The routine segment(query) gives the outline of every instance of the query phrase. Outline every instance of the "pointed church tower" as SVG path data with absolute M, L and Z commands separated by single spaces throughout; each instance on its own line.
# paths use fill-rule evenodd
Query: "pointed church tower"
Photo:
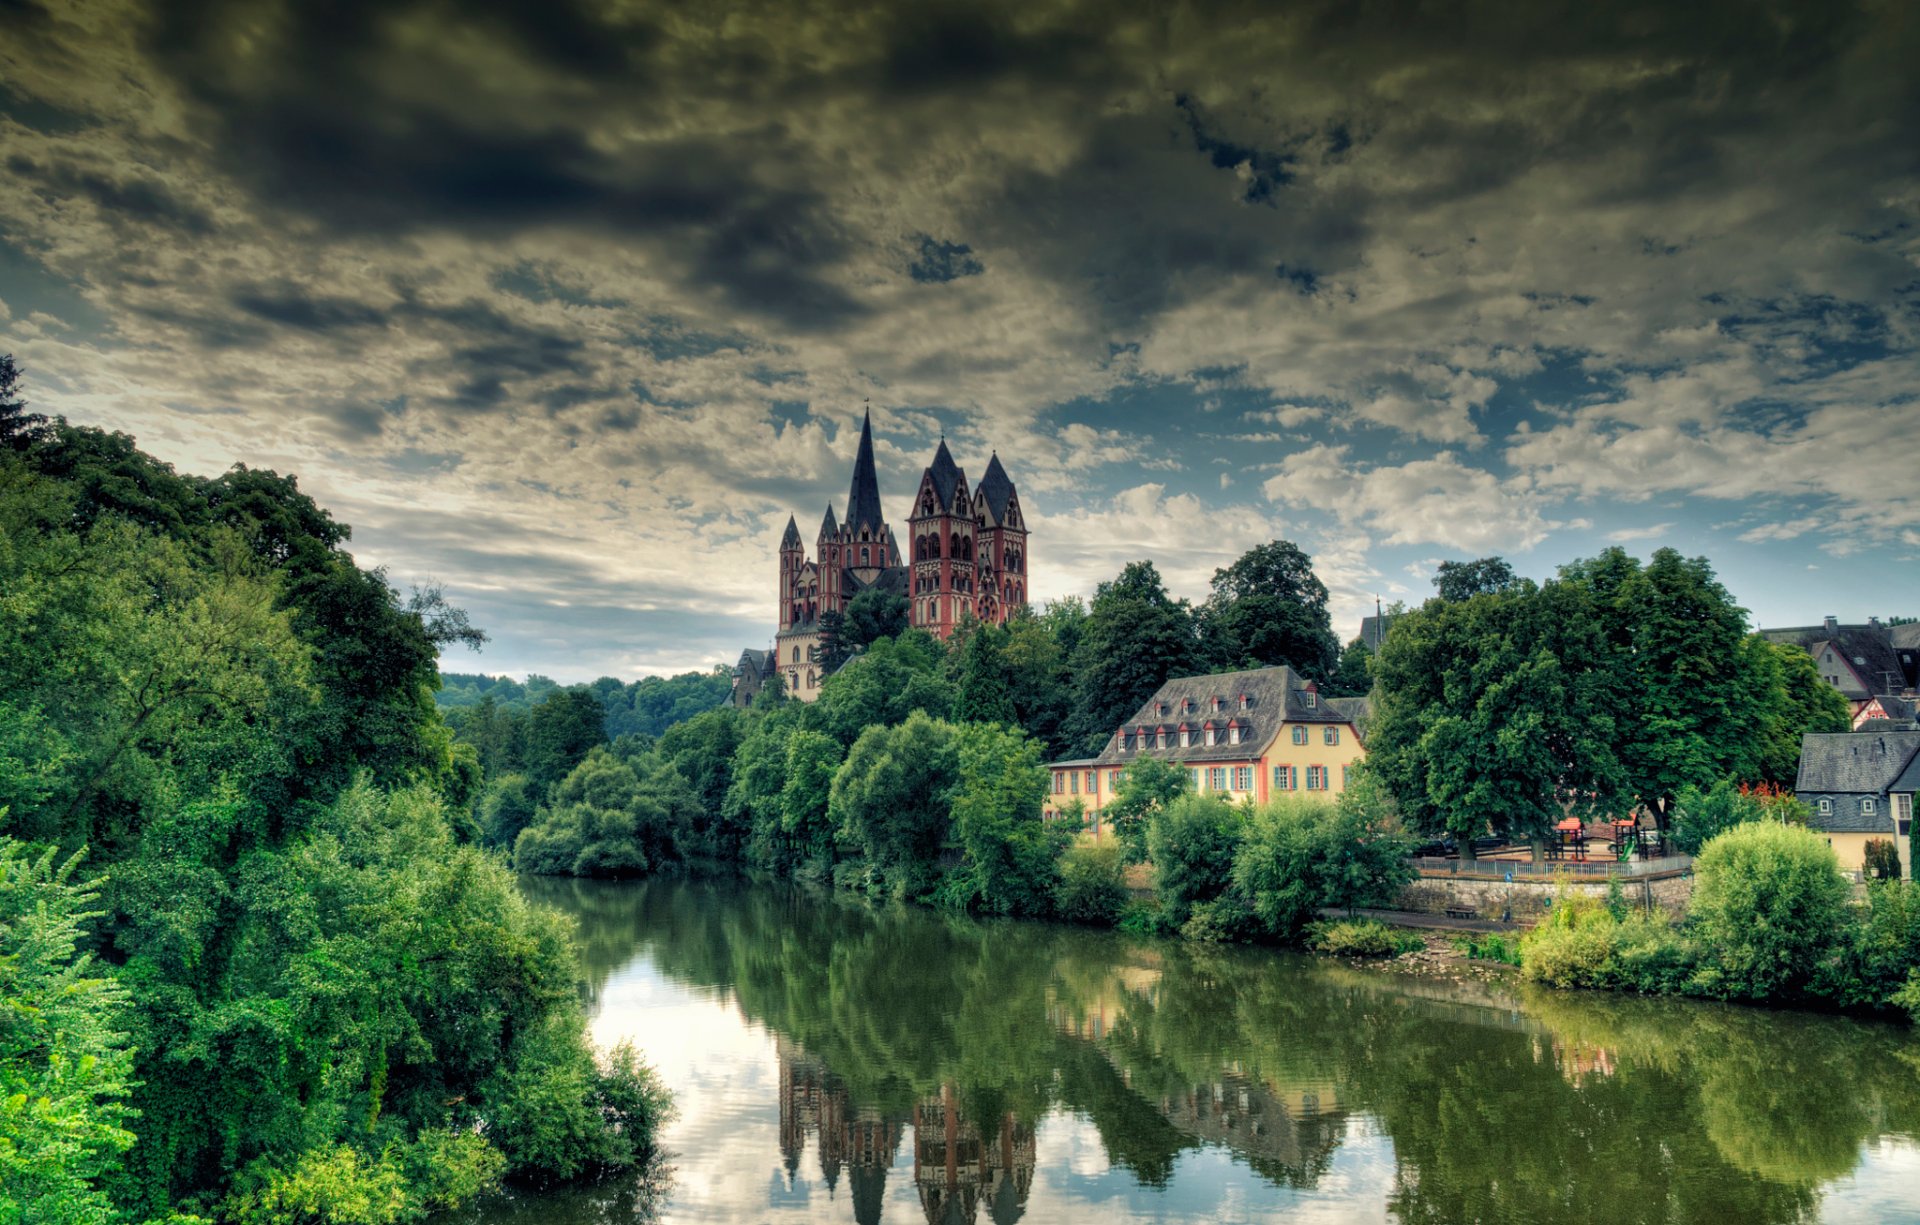
M 945 640 L 965 617 L 973 612 L 976 593 L 975 566 L 976 547 L 974 510 L 963 469 L 958 468 L 943 437 L 932 463 L 924 470 L 910 519 L 910 537 L 913 542 L 913 577 L 910 588 L 910 622 Z
M 805 550 L 794 518 L 790 515 L 789 522 L 781 540 L 779 554 L 780 601 L 779 612 L 779 629 L 787 630 L 804 617 L 800 602 L 800 581 L 805 562 Z
M 863 585 L 875 582 L 882 570 L 897 563 L 897 559 L 889 556 L 889 532 L 881 510 L 869 412 L 865 414 L 851 483 L 843 532 L 846 542 L 844 565 Z
M 1015 486 L 994 452 L 979 485 L 976 500 L 976 519 L 979 538 L 979 566 L 980 595 L 978 617 L 988 622 L 1002 625 L 1015 609 L 1026 603 L 1028 534 Z

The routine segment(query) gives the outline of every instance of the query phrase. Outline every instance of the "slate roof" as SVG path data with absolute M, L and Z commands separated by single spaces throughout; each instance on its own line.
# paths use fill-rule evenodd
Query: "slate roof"
M 1371 701 L 1368 696 L 1323 698 L 1322 702 L 1346 716 L 1348 722 L 1352 725 L 1363 746 L 1366 741 L 1372 713 Z
M 850 488 L 846 526 L 856 534 L 864 527 L 869 528 L 877 535 L 884 526 L 879 497 L 869 412 L 864 417 L 857 455 Z
M 1363 617 L 1359 638 L 1370 650 L 1377 653 L 1397 614 L 1381 614 L 1383 615 Z
M 910 590 L 910 569 L 904 566 L 892 566 L 881 570 L 871 583 L 863 584 L 851 570 L 845 572 L 846 583 L 845 588 L 851 595 L 869 589 L 887 591 L 905 598 Z
M 770 650 L 748 648 L 743 651 L 737 669 L 751 667 L 757 672 L 764 673 L 769 666 L 772 654 Z
M 985 505 L 988 524 L 995 525 L 1005 522 L 1009 500 L 1014 493 L 1014 486 L 994 452 L 976 492 Z
M 827 506 L 820 530 L 820 535 L 824 537 L 836 535 L 839 529 L 833 508 L 830 501 Z
M 1904 771 L 1887 789 L 1892 793 L 1920 793 L 1920 753 L 1916 753 Z
M 1898 724 L 1912 723 L 1920 711 L 1920 701 L 1891 694 L 1874 695 L 1873 701 L 1877 702 L 1888 720 Z M 1878 723 L 1882 720 L 1871 720 Z
M 1884 794 L 1920 750 L 1920 730 L 1864 733 L 1811 733 L 1804 735 L 1796 791 L 1801 794 Z
M 946 512 L 952 509 L 956 487 L 964 484 L 964 474 L 954 461 L 944 438 L 942 438 L 933 461 L 926 471 L 931 477 L 939 509 Z
M 1830 642 L 1858 675 L 1868 696 L 1896 691 L 1906 682 L 1907 671 L 1894 647 L 1890 631 L 1883 625 L 1836 625 L 1759 630 L 1762 636 L 1776 643 L 1801 646 L 1817 657 L 1821 646 Z
M 1130 732 L 1142 727 L 1167 730 L 1170 747 L 1120 751 L 1112 735 L 1095 763 L 1121 764 L 1142 755 L 1194 764 L 1223 761 L 1245 761 L 1263 749 L 1277 734 L 1283 722 L 1340 724 L 1349 722 L 1349 715 L 1333 705 L 1333 699 L 1319 699 L 1309 707 L 1304 679 L 1287 666 L 1170 679 L 1122 725 Z M 1177 745 L 1177 731 L 1183 723 L 1198 735 L 1209 720 L 1223 729 L 1231 719 L 1244 729 L 1241 743 Z M 1224 708 L 1215 712 L 1211 701 L 1216 697 L 1224 699 Z M 1241 706 L 1242 694 L 1251 699 L 1250 706 Z M 1192 710 L 1183 708 L 1186 701 L 1192 701 Z M 1163 703 L 1167 713 L 1157 713 Z
M 790 514 L 789 521 L 781 540 L 781 546 L 783 550 L 792 546 L 799 546 L 801 542 L 796 523 L 794 517 Z
M 1888 633 L 1893 646 L 1898 649 L 1920 649 L 1920 621 L 1890 627 Z

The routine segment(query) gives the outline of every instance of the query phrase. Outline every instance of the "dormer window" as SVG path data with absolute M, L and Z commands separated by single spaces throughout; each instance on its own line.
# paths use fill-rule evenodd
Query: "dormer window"
M 1233 744 L 1240 744 L 1242 737 L 1242 728 L 1236 723 L 1230 724 L 1228 730 L 1229 742 Z
M 1240 697 L 1240 708 L 1244 710 L 1252 709 L 1254 702 L 1252 695 L 1243 693 Z
M 1828 816 L 1832 814 L 1833 810 L 1832 800 L 1829 798 L 1821 798 L 1818 802 L 1818 810 L 1821 815 Z
M 1217 713 L 1225 710 L 1225 701 L 1223 697 L 1216 696 L 1211 699 L 1212 710 Z
M 1183 724 L 1178 731 L 1178 741 L 1179 747 L 1191 747 L 1191 734 L 1190 729 Z
M 1307 708 L 1312 709 L 1317 708 L 1317 692 L 1313 689 L 1309 688 L 1301 691 L 1303 703 Z
M 1214 746 L 1217 742 L 1217 728 L 1210 722 L 1205 725 L 1204 731 L 1205 735 L 1205 744 L 1208 746 Z
M 1861 801 L 1861 811 L 1863 815 L 1871 816 L 1877 814 L 1877 800 L 1873 797 L 1863 797 Z

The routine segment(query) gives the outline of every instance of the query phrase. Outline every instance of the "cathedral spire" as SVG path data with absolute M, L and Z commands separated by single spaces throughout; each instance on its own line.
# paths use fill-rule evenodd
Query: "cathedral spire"
M 801 539 L 794 517 L 790 514 L 789 520 L 782 538 L 781 546 L 783 550 L 801 546 Z
M 862 528 L 870 528 L 877 537 L 884 525 L 879 498 L 869 412 L 864 415 L 858 451 L 849 494 L 846 527 L 857 535 Z

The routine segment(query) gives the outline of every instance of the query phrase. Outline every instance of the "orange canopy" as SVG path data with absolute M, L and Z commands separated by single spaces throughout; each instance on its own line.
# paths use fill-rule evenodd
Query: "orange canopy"
M 1570 818 L 1558 823 L 1556 828 L 1562 831 L 1572 832 L 1582 829 L 1582 824 L 1578 819 Z

